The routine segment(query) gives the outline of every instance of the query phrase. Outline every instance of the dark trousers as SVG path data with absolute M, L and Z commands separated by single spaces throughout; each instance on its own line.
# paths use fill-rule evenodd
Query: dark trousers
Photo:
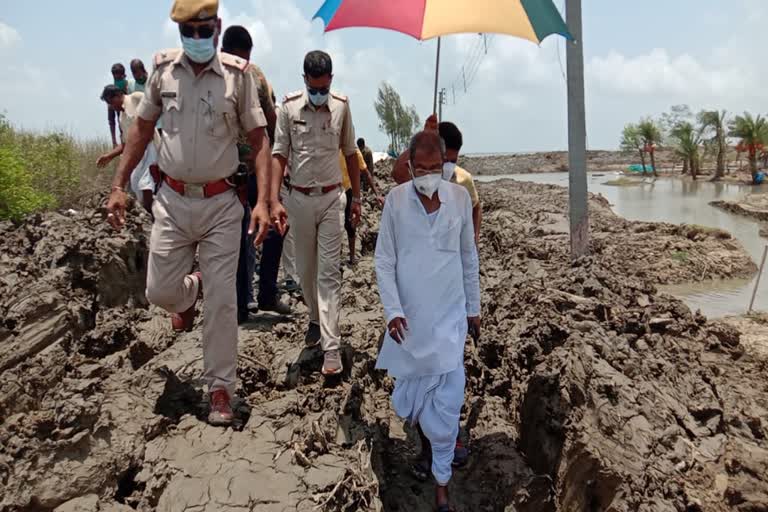
M 253 288 L 253 278 L 255 263 L 255 249 L 253 245 L 254 236 L 249 236 L 247 232 L 250 223 L 251 213 L 251 204 L 256 204 L 255 176 L 253 180 L 249 180 L 248 203 L 244 205 L 240 248 L 236 281 L 238 314 L 242 316 L 246 313 L 248 304 L 254 301 Z M 278 296 L 277 280 L 283 247 L 283 238 L 275 229 L 270 229 L 262 246 L 262 253 L 259 268 L 259 289 L 257 300 L 259 304 L 272 304 L 277 300 Z

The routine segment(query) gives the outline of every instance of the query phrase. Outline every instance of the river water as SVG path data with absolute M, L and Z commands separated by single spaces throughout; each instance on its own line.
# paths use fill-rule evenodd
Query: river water
M 612 173 L 602 174 L 590 173 L 588 177 L 588 188 L 590 192 L 603 195 L 611 204 L 614 212 L 630 220 L 702 225 L 727 231 L 739 240 L 755 262 L 759 264 L 764 248 L 768 241 L 759 237 L 759 227 L 756 221 L 729 213 L 708 204 L 712 200 L 738 200 L 748 193 L 768 193 L 768 186 L 756 187 L 729 183 L 693 182 L 672 178 L 646 179 L 638 186 L 610 186 L 603 183 L 620 177 Z M 710 318 L 746 313 L 757 276 L 751 279 L 717 280 L 698 283 L 660 287 L 661 289 L 682 299 L 694 310 L 699 309 Z M 568 173 L 547 173 L 543 174 L 521 174 L 494 176 L 477 176 L 476 180 L 484 182 L 509 178 L 521 181 L 559 185 L 568 188 Z M 765 271 L 753 309 L 768 310 L 768 271 Z

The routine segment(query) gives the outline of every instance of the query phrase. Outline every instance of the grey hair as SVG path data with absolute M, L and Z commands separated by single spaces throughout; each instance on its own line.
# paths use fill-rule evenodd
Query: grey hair
M 411 139 L 409 146 L 409 160 L 412 165 L 417 148 L 425 148 L 434 149 L 432 137 L 436 137 L 439 141 L 439 148 L 442 160 L 445 160 L 446 156 L 446 148 L 445 141 L 439 135 L 437 132 L 429 131 L 422 131 L 415 134 Z

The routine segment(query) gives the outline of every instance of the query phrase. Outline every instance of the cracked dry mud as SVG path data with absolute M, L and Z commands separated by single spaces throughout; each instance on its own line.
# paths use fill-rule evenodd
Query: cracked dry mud
M 432 487 L 412 480 L 407 465 L 418 449 L 414 434 L 392 414 L 389 397 L 393 382 L 373 368 L 383 326 L 370 253 L 375 241 L 377 212 L 369 207 L 360 235 L 367 254 L 354 270 L 345 269 L 342 321 L 347 371 L 339 381 L 325 382 L 319 377 L 320 353 L 302 348 L 306 309 L 292 297 L 299 314 L 292 320 L 263 315 L 241 329 L 237 425 L 229 430 L 207 426 L 201 371 L 200 331 L 174 335 L 163 312 L 147 306 L 144 296 L 147 218 L 134 209 L 122 234 L 111 233 L 97 207 L 70 216 L 53 213 L 32 217 L 20 225 L 0 224 L 0 509 L 24 511 L 209 511 L 362 510 L 431 511 Z M 731 276 L 748 259 L 737 243 L 722 234 L 689 227 L 628 222 L 614 216 L 600 199 L 592 199 L 593 256 L 571 265 L 567 256 L 566 191 L 555 187 L 511 182 L 480 186 L 486 213 L 481 244 L 484 332 L 477 346 L 468 342 L 466 406 L 461 423 L 472 452 L 468 466 L 456 472 L 451 488 L 457 508 L 463 511 L 768 511 L 768 383 L 766 362 L 743 349 L 737 329 L 708 321 L 674 298 L 657 293 L 653 284 Z

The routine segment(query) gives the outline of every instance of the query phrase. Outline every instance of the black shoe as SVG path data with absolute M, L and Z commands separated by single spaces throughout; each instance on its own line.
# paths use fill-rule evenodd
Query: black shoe
M 256 313 L 259 311 L 260 307 L 258 303 L 256 302 L 249 302 L 247 306 L 247 310 L 252 313 Z
M 269 311 L 277 313 L 281 315 L 288 315 L 292 314 L 292 308 L 287 304 L 283 302 L 276 298 L 273 302 L 267 303 L 258 303 L 258 309 L 262 311 Z
M 283 285 L 283 289 L 287 292 L 289 293 L 299 291 L 300 288 L 297 282 L 292 279 L 286 279 Z
M 319 324 L 311 322 L 307 330 L 305 337 L 305 344 L 309 347 L 314 346 L 320 343 L 321 337 L 320 327 Z

